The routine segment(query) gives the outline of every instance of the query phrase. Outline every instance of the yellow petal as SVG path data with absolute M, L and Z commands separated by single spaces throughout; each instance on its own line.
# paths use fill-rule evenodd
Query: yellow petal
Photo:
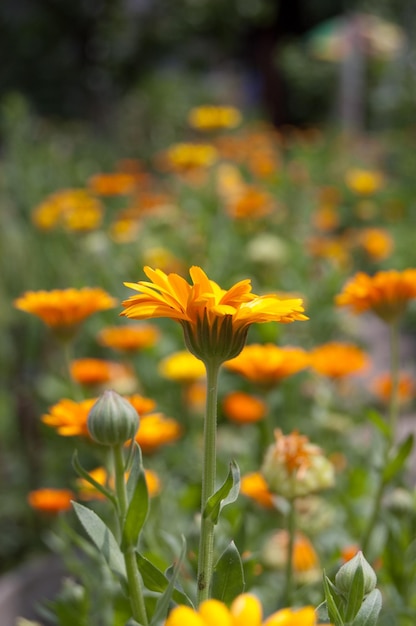
M 202 602 L 199 608 L 199 612 L 206 626 L 233 626 L 233 621 L 229 610 L 223 603 L 217 600 L 212 599 Z
M 233 618 L 233 626 L 261 626 L 262 612 L 261 604 L 257 598 L 250 594 L 240 594 L 233 602 L 231 606 L 231 611 Z
M 202 617 L 191 608 L 183 605 L 174 608 L 169 615 L 166 621 L 164 626 L 206 626 L 206 624 Z

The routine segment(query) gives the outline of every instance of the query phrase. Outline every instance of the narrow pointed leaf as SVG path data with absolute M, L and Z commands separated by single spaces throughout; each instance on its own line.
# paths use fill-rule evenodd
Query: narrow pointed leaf
M 182 537 L 182 545 L 181 552 L 173 569 L 171 578 L 170 579 L 168 585 L 163 593 L 158 600 L 156 606 L 155 610 L 149 626 L 158 626 L 159 623 L 164 621 L 166 617 L 173 594 L 175 587 L 177 578 L 185 555 L 186 547 L 186 542 L 184 537 Z
M 386 438 L 390 438 L 391 434 L 391 428 L 387 421 L 382 417 L 378 411 L 372 409 L 368 411 L 367 410 L 366 414 L 369 419 Z
M 137 554 L 137 561 L 139 570 L 142 576 L 145 587 L 151 591 L 162 593 L 164 592 L 169 584 L 169 578 L 150 561 L 138 552 Z M 192 607 L 192 603 L 186 594 L 178 588 L 175 588 L 172 593 L 172 599 L 179 604 L 184 604 Z
M 83 468 L 78 458 L 78 454 L 76 450 L 75 451 L 72 458 L 72 464 L 74 469 L 80 477 L 84 479 L 113 503 L 113 504 L 117 509 L 117 503 L 116 499 L 112 493 L 103 485 L 99 483 L 90 475 L 88 471 Z
M 339 611 L 337 604 L 332 593 L 332 589 L 333 585 L 325 574 L 323 578 L 323 582 L 326 604 L 327 608 L 329 617 L 334 624 L 334 626 L 344 626 L 344 622 Z
M 244 591 L 245 584 L 243 567 L 240 555 L 233 541 L 227 547 L 218 560 L 214 568 L 212 583 L 212 597 L 229 605 L 234 599 L 234 598 Z
M 123 543 L 127 545 L 137 545 L 140 532 L 145 522 L 148 513 L 149 505 L 149 499 L 144 470 L 142 464 L 140 448 L 136 452 L 127 485 L 127 492 L 129 500 L 129 504 L 123 531 Z
M 360 564 L 354 574 L 348 594 L 344 618 L 346 622 L 352 621 L 362 605 L 364 597 L 364 574 L 362 566 Z
M 229 472 L 225 481 L 221 487 L 208 499 L 203 514 L 205 518 L 210 518 L 213 523 L 217 524 L 220 513 L 223 507 L 235 501 L 238 497 L 240 482 L 240 475 L 239 468 L 236 462 L 234 460 L 230 464 Z
M 111 531 L 99 517 L 96 513 L 84 506 L 76 502 L 72 502 L 74 510 L 81 524 L 93 542 L 104 557 L 112 571 L 123 579 L 126 579 L 126 574 L 123 554 L 122 553 L 114 536 Z
M 377 626 L 378 618 L 382 605 L 382 597 L 380 592 L 378 589 L 374 589 L 365 599 L 360 609 L 351 625 L 354 626 Z
M 383 474 L 383 479 L 386 483 L 389 481 L 401 470 L 413 448 L 413 442 L 414 438 L 412 434 L 410 434 L 399 447 L 397 453 L 387 464 L 384 469 Z

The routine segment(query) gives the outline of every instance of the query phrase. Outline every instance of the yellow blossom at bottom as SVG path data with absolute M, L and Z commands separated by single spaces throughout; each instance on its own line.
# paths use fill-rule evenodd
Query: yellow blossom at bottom
M 202 602 L 197 611 L 187 606 L 178 606 L 172 610 L 166 621 L 164 626 L 318 626 L 314 608 L 310 606 L 297 609 L 285 608 L 275 613 L 262 622 L 262 607 L 260 602 L 254 595 L 247 593 L 238 596 L 232 603 L 229 610 L 224 603 L 213 599 Z

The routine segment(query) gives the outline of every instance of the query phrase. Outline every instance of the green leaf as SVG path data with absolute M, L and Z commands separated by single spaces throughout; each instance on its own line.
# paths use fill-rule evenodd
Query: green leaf
M 114 494 L 103 485 L 97 482 L 82 466 L 78 458 L 77 450 L 75 450 L 72 459 L 72 464 L 74 469 L 78 475 L 84 479 L 107 498 L 111 501 L 113 505 L 117 508 L 117 502 Z
M 140 448 L 138 448 L 135 454 L 127 485 L 127 493 L 129 500 L 129 504 L 123 530 L 123 545 L 137 545 L 140 532 L 145 522 L 148 513 L 149 505 L 149 500 L 144 468 L 143 468 Z
M 329 617 L 334 624 L 334 626 L 344 626 L 344 622 L 341 616 L 336 602 L 332 593 L 333 585 L 325 574 L 323 578 L 323 582 L 326 604 L 327 608 Z
M 382 597 L 380 592 L 378 589 L 374 589 L 365 599 L 351 626 L 377 626 L 378 618 L 382 605 Z
M 368 418 L 388 440 L 391 436 L 391 428 L 389 424 L 382 416 L 379 412 L 373 409 L 371 409 L 366 412 Z
M 229 472 L 225 481 L 221 487 L 208 499 L 203 514 L 204 518 L 209 518 L 215 524 L 217 524 L 220 512 L 224 506 L 233 502 L 237 499 L 239 491 L 240 481 L 240 472 L 236 461 L 231 461 Z
M 126 573 L 123 555 L 114 536 L 111 531 L 99 517 L 96 513 L 84 506 L 76 502 L 72 502 L 74 510 L 81 524 L 91 539 L 105 559 L 112 571 L 124 580 L 126 579 Z
M 364 573 L 361 564 L 358 564 L 351 582 L 351 586 L 348 593 L 344 617 L 345 621 L 348 622 L 354 619 L 360 608 L 363 602 L 364 596 Z
M 165 620 L 174 591 L 177 578 L 185 555 L 186 547 L 186 542 L 184 537 L 182 535 L 182 546 L 180 554 L 173 570 L 171 578 L 164 592 L 158 599 L 155 610 L 150 623 L 150 626 L 157 626 Z
M 165 591 L 169 584 L 169 580 L 163 572 L 157 568 L 154 564 L 139 553 L 137 553 L 137 559 L 138 567 L 142 577 L 145 587 L 151 591 L 162 593 Z M 184 604 L 189 606 L 193 606 L 191 601 L 185 593 L 179 589 L 175 588 L 172 593 L 172 599 L 179 604 Z
M 384 469 L 383 474 L 383 479 L 385 483 L 389 482 L 402 468 L 405 462 L 412 450 L 414 437 L 411 433 L 403 442 L 399 447 L 397 453 L 387 464 Z
M 212 583 L 212 597 L 229 605 L 234 599 L 234 598 L 244 591 L 245 584 L 243 567 L 240 555 L 233 541 L 227 547 L 218 560 L 214 568 Z

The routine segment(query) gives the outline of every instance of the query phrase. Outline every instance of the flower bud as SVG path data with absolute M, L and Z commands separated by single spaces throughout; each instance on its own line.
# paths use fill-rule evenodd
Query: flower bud
M 353 558 L 345 563 L 339 570 L 335 577 L 335 585 L 340 592 L 346 594 L 350 591 L 357 570 L 360 566 L 363 572 L 364 584 L 364 596 L 370 593 L 375 589 L 377 581 L 376 575 L 374 571 L 363 555 L 360 550 Z
M 139 424 L 139 417 L 135 408 L 124 398 L 112 390 L 106 390 L 98 399 L 91 409 L 88 416 L 87 423 L 88 430 L 92 439 L 100 444 L 110 446 L 115 446 L 126 442 L 134 437 L 137 431 Z

